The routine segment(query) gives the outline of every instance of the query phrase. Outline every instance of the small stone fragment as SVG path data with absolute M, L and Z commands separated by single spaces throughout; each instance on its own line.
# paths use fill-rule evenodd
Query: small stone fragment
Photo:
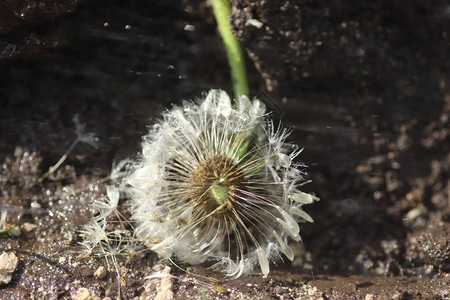
M 25 223 L 21 226 L 24 231 L 26 232 L 30 232 L 37 228 L 37 225 L 35 224 L 29 223 L 27 222 Z
M 100 266 L 94 273 L 94 276 L 100 279 L 102 279 L 106 276 L 107 272 L 105 267 L 104 266 Z
M 405 219 L 406 224 L 411 224 L 418 218 L 426 214 L 427 212 L 426 208 L 422 205 L 419 206 L 412 209 L 406 214 Z
M 73 295 L 71 299 L 74 300 L 101 300 L 101 298 L 93 293 L 89 290 L 86 288 L 79 288 L 76 293 L 77 294 Z
M 366 294 L 365 299 L 366 300 L 373 300 L 374 298 L 375 297 L 371 294 Z
M 14 272 L 18 265 L 18 258 L 15 254 L 14 252 L 3 252 L 0 256 L 0 285 L 8 284 L 11 281 L 12 277 L 12 273 Z
M 165 267 L 165 269 L 161 272 L 163 276 L 162 277 L 159 285 L 157 289 L 157 293 L 155 299 L 156 300 L 170 300 L 174 299 L 173 286 L 171 277 L 170 273 L 171 269 L 170 267 Z

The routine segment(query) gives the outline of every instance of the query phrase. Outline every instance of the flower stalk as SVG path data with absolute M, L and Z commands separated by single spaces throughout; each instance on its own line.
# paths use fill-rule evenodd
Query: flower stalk
M 231 74 L 236 102 L 238 102 L 241 96 L 249 96 L 249 90 L 245 66 L 245 62 L 242 50 L 237 39 L 233 34 L 231 25 L 229 21 L 229 17 L 231 14 L 231 7 L 228 0 L 211 0 L 213 10 L 216 20 L 219 32 L 222 38 L 226 51 L 231 70 Z

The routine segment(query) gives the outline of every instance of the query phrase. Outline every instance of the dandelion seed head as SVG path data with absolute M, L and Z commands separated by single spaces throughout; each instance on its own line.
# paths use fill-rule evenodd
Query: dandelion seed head
M 149 248 L 165 258 L 174 257 L 180 261 L 192 264 L 198 264 L 210 260 L 216 260 L 214 267 L 221 267 L 228 276 L 239 277 L 251 271 L 258 263 L 264 277 L 270 272 L 270 262 L 282 253 L 291 261 L 295 256 L 288 244 L 289 240 L 300 241 L 299 221 L 313 221 L 301 207 L 318 199 L 313 196 L 302 192 L 298 189 L 304 182 L 302 175 L 302 165 L 293 161 L 301 151 L 297 146 L 286 142 L 289 131 L 273 125 L 267 115 L 265 105 L 257 99 L 251 100 L 243 96 L 235 106 L 227 94 L 220 90 L 211 90 L 200 103 L 185 102 L 165 112 L 161 121 L 150 129 L 150 133 L 143 138 L 141 158 L 128 165 L 129 172 L 121 173 L 126 184 L 119 185 L 130 198 L 132 219 L 136 223 L 135 236 L 144 242 Z M 116 204 L 119 192 L 110 188 L 107 192 L 112 204 Z
M 143 137 L 142 153 L 137 160 L 125 160 L 114 167 L 110 177 L 114 184 L 106 187 L 106 196 L 93 202 L 95 216 L 81 233 L 84 237 L 82 244 L 88 253 L 96 253 L 106 258 L 108 265 L 113 264 L 117 270 L 116 255 L 128 255 L 129 260 L 136 254 L 144 251 L 137 242 L 141 241 L 151 250 L 168 259 L 173 257 L 188 264 L 198 264 L 208 261 L 217 261 L 211 268 L 221 268 L 227 276 L 236 278 L 250 272 L 258 265 L 264 277 L 270 272 L 270 262 L 282 257 L 281 253 L 291 261 L 295 257 L 288 241 L 301 241 L 299 222 L 313 222 L 312 218 L 302 209 L 303 205 L 313 203 L 318 198 L 299 190 L 306 181 L 302 178 L 304 165 L 293 160 L 303 151 L 298 146 L 286 142 L 289 131 L 273 124 L 268 117 L 265 106 L 261 101 L 243 96 L 235 105 L 225 92 L 220 90 L 211 90 L 202 101 L 195 103 L 187 101 L 164 112 L 160 121 L 152 127 L 147 135 Z M 130 208 L 131 221 L 124 217 L 119 211 L 121 197 L 126 199 L 125 205 Z

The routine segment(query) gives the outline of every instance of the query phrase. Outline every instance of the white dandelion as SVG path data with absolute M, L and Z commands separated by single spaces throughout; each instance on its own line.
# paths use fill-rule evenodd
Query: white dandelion
M 285 141 L 289 134 L 287 130 L 275 127 L 268 117 L 263 103 L 256 99 L 251 101 L 243 95 L 234 106 L 227 94 L 220 90 L 211 90 L 200 104 L 186 102 L 165 112 L 161 121 L 152 127 L 148 135 L 143 138 L 142 154 L 139 160 L 128 164 L 129 175 L 123 175 L 120 187 L 123 193 L 128 195 L 131 206 L 131 220 L 136 223 L 134 236 L 143 241 L 149 248 L 165 258 L 175 257 L 179 261 L 191 264 L 198 264 L 212 260 L 218 261 L 214 266 L 222 268 L 227 276 L 236 278 L 253 270 L 254 265 L 258 264 L 264 277 L 269 273 L 271 261 L 279 257 L 280 252 L 293 261 L 294 255 L 288 240 L 301 241 L 298 222 L 314 221 L 301 207 L 318 199 L 298 189 L 304 182 L 301 169 L 303 165 L 294 162 L 294 158 L 303 150 Z M 114 200 L 119 192 L 114 191 Z

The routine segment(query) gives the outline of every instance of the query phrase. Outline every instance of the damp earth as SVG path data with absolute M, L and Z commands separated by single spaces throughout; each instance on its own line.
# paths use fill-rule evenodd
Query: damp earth
M 0 299 L 102 299 L 109 298 L 136 299 L 155 298 L 163 286 L 163 278 L 145 278 L 160 271 L 172 275 L 166 284 L 176 299 L 448 299 L 450 295 L 450 57 L 450 5 L 444 0 L 424 2 L 384 1 L 233 1 L 233 15 L 229 18 L 246 54 L 252 94 L 260 97 L 272 111 L 273 117 L 292 129 L 291 140 L 305 148 L 299 159 L 308 166 L 306 191 L 315 193 L 321 200 L 305 209 L 315 219 L 315 224 L 301 224 L 303 245 L 292 244 L 297 256 L 293 262 L 277 262 L 267 279 L 256 273 L 238 280 L 228 280 L 207 265 L 195 267 L 162 262 L 152 252 L 120 261 L 121 283 L 102 258 L 82 256 L 78 232 L 93 214 L 89 203 L 105 194 L 105 183 L 114 164 L 139 153 L 141 137 L 164 109 L 185 99 L 195 99 L 213 87 L 232 91 L 226 58 L 210 7 L 206 1 L 177 0 L 127 1 L 20 1 L 0 1 L 0 210 L 8 213 L 3 227 L 9 230 L 0 234 L 0 252 L 11 258 L 12 272 L 1 268 L 0 275 L 11 280 L 0 285 Z M 58 170 L 46 178 L 42 177 L 62 156 L 77 138 L 75 124 L 82 124 L 98 138 L 96 146 L 79 143 Z

